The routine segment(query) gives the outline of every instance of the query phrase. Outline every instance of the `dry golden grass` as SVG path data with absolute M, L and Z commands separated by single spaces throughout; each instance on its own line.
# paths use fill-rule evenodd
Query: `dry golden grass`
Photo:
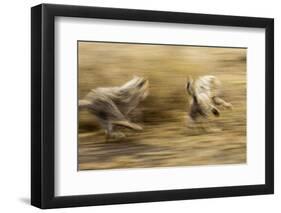
M 142 76 L 150 80 L 150 94 L 145 101 L 141 103 L 133 115 L 133 119 L 144 127 L 143 132 L 135 132 L 131 130 L 122 130 L 128 137 L 118 140 L 106 140 L 103 130 L 98 125 L 94 116 L 86 111 L 79 112 L 79 137 L 78 164 L 79 170 L 121 168 L 133 168 L 204 165 L 246 163 L 246 49 L 230 48 L 218 48 L 183 46 L 121 44 L 112 43 L 79 42 L 79 99 L 83 98 L 92 88 L 118 86 L 129 80 L 135 75 Z M 222 81 L 224 99 L 232 103 L 233 111 L 224 110 L 219 118 L 210 117 L 207 121 L 198 124 L 193 128 L 188 128 L 186 124 L 186 118 L 188 107 L 188 98 L 185 88 L 186 78 L 190 75 L 194 77 L 204 75 L 214 75 Z

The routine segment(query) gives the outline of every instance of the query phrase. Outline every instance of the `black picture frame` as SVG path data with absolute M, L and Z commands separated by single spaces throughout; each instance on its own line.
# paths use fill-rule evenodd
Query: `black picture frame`
M 51 208 L 70 207 L 113 204 L 148 202 L 176 200 L 206 198 L 268 194 L 274 193 L 274 77 L 274 20 L 270 18 L 264 18 L 233 16 L 200 14 L 142 10 L 122 9 L 95 7 L 42 4 L 31 8 L 31 124 L 31 204 L 42 209 Z M 184 189 L 153 191 L 121 193 L 63 196 L 55 197 L 54 192 L 55 187 L 54 152 L 55 148 L 54 144 L 55 138 L 55 84 L 54 65 L 55 56 L 54 52 L 55 48 L 54 39 L 54 21 L 57 16 L 69 17 L 92 18 L 170 23 L 195 24 L 206 25 L 229 26 L 260 28 L 264 28 L 266 33 L 265 64 L 266 105 L 265 166 L 265 184 L 257 185 L 235 186 L 216 187 L 212 188 Z

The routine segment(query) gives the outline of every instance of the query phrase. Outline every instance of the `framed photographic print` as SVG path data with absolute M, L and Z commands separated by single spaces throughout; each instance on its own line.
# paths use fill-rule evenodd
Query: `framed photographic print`
M 274 154 L 273 150 L 274 134 L 274 20 L 269 18 L 244 17 L 110 8 L 43 4 L 31 8 L 31 59 L 32 85 L 31 196 L 32 205 L 42 208 L 51 208 L 98 205 L 145 202 L 267 194 L 272 194 L 274 190 Z

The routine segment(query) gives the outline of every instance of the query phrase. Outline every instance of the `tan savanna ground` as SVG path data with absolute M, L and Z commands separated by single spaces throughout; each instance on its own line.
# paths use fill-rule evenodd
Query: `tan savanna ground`
M 91 89 L 98 87 L 108 87 L 121 85 L 136 75 L 149 79 L 150 87 L 150 93 L 146 100 L 139 105 L 132 116 L 134 121 L 145 128 L 140 132 L 124 129 L 120 129 L 128 137 L 121 139 L 107 140 L 103 131 L 99 126 L 94 116 L 86 111 L 79 111 L 78 170 L 125 168 L 136 168 L 205 165 L 228 164 L 235 164 L 246 163 L 246 56 L 247 50 L 243 48 L 219 48 L 184 46 L 150 45 L 86 42 L 78 42 L 79 58 L 79 99 L 83 98 Z M 204 75 L 213 75 L 221 80 L 223 87 L 223 98 L 233 104 L 233 110 L 222 110 L 221 117 L 210 116 L 208 120 L 191 128 L 187 127 L 188 96 L 185 89 L 186 80 L 189 75 L 194 77 Z

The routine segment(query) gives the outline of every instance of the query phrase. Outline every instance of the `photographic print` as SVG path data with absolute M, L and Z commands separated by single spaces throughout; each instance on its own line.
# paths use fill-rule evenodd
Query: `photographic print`
M 31 8 L 31 190 L 31 204 L 42 209 L 54 208 L 195 199 L 268 194 L 274 194 L 274 19 L 269 18 L 176 12 L 49 4 L 41 4 Z
M 247 48 L 155 44 L 127 43 L 84 41 L 77 41 L 78 53 L 78 171 L 87 170 L 139 168 L 213 165 L 236 164 L 243 164 L 247 162 L 246 153 L 247 142 L 246 137 L 246 95 L 247 81 L 246 76 Z

